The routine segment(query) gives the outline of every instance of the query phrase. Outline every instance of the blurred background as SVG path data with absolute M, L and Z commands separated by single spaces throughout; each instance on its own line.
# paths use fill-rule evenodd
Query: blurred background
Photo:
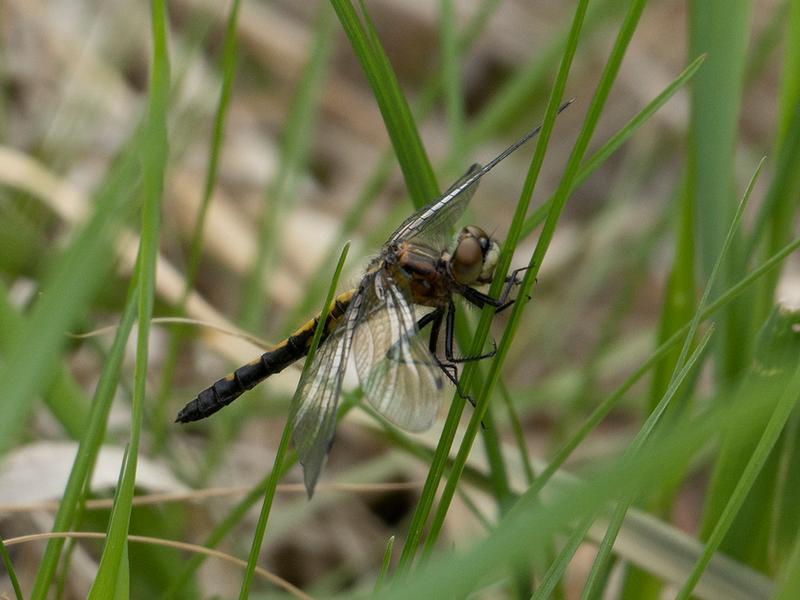
M 177 494 L 133 509 L 130 532 L 199 544 L 271 467 L 302 363 L 287 369 L 208 420 L 184 427 L 172 423 L 176 411 L 217 378 L 261 353 L 257 344 L 229 332 L 238 328 L 269 344 L 284 338 L 320 307 L 342 245 L 353 242 L 339 290 L 350 288 L 391 231 L 414 210 L 371 88 L 332 8 L 326 2 L 242 2 L 235 26 L 235 56 L 225 34 L 230 5 L 202 0 L 174 0 L 168 4 L 171 79 L 168 114 L 169 159 L 165 170 L 154 317 L 187 317 L 201 324 L 152 323 L 136 494 Z M 768 157 L 743 221 L 747 231 L 767 231 L 748 256 L 757 264 L 795 236 L 796 176 L 796 155 L 785 150 L 796 93 L 789 70 L 796 1 L 735 2 L 728 41 L 702 37 L 708 14 L 677 0 L 652 0 L 644 11 L 589 145 L 587 159 L 674 81 L 701 52 L 711 52 L 690 85 L 713 93 L 693 99 L 684 85 L 577 185 L 566 204 L 507 360 L 485 424 L 501 447 L 525 448 L 536 472 L 597 405 L 632 373 L 668 335 L 690 319 L 740 199 L 762 156 Z M 62 252 L 70 246 L 140 127 L 146 110 L 151 48 L 150 15 L 146 3 L 4 0 L 0 4 L 0 286 L 3 301 L 0 335 L 13 340 L 38 300 Z M 575 5 L 568 2 L 369 0 L 367 9 L 409 104 L 442 190 L 474 162 L 485 162 L 542 120 Z M 370 590 L 392 534 L 401 542 L 429 465 L 358 408 L 343 420 L 316 495 L 309 503 L 300 485 L 278 490 L 260 565 L 316 596 Z M 133 198 L 120 215 L 110 268 L 84 271 L 70 282 L 92 290 L 55 335 L 58 350 L 37 376 L 46 380 L 27 400 L 26 409 L 0 415 L 11 420 L 0 477 L 0 535 L 5 539 L 50 529 L 125 302 L 138 240 L 138 174 L 116 180 Z M 555 193 L 629 2 L 591 0 L 564 96 L 576 102 L 558 117 L 530 213 Z M 682 392 L 683 401 L 702 407 L 733 386 L 752 360 L 754 340 L 772 304 L 795 307 L 800 299 L 797 257 L 789 257 L 771 284 L 744 304 L 748 329 L 720 325 L 716 334 L 737 354 L 716 349 Z M 621 453 L 660 397 L 671 372 L 668 363 L 635 385 L 571 455 L 565 468 L 575 471 Z M 465 219 L 504 240 L 535 148 L 531 142 L 483 178 Z M 700 535 L 714 459 L 694 461 L 645 509 L 691 536 Z M 130 339 L 89 497 L 111 499 L 130 427 L 135 339 Z M 438 548 L 469 548 L 502 512 L 497 497 L 465 481 L 449 510 Z M 144 544 L 130 546 L 132 597 L 159 597 L 189 555 Z M 238 589 L 242 571 L 212 558 L 176 594 L 187 597 L 231 597 Z M 94 577 L 102 542 L 94 540 L 72 547 L 62 591 L 65 598 L 84 597 Z M 579 548 L 557 593 L 578 598 L 597 547 L 588 541 Z M 27 590 L 37 573 L 44 542 L 10 546 L 13 565 Z M 258 503 L 224 537 L 219 549 L 242 558 L 248 554 Z M 75 530 L 106 531 L 109 502 L 85 509 Z M 762 216 L 765 197 L 773 198 L 776 174 L 784 174 L 782 212 Z M 527 265 L 538 237 L 537 228 L 520 240 L 512 266 Z M 747 273 L 746 241 L 738 240 L 741 272 L 731 268 L 719 279 L 723 290 Z M 225 120 L 213 136 L 225 73 L 232 76 Z M 448 406 L 431 432 L 411 438 L 420 448 L 434 448 Z M 510 479 L 524 481 L 525 460 L 511 450 Z M 779 563 L 738 557 L 746 564 L 773 575 Z M 470 467 L 486 467 L 484 444 L 477 442 Z M 295 465 L 282 481 L 299 484 L 303 477 Z M 493 324 L 492 336 L 499 340 L 506 316 Z M 279 594 L 273 585 L 258 583 L 261 594 Z M 477 322 L 477 312 L 466 311 L 467 330 Z M 358 385 L 352 373 L 345 384 L 350 396 Z M 447 48 L 456 49 L 455 62 L 442 62 Z M 5 344 L 1 366 L 16 351 Z M 721 204 L 702 200 L 709 188 Z M 505 597 L 502 585 L 485 596 Z M 3 574 L 0 591 L 12 589 Z

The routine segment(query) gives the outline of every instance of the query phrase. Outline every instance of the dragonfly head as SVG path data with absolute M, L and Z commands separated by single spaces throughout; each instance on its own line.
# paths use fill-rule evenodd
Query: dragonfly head
M 491 282 L 494 271 L 498 261 L 500 250 L 498 244 L 483 230 L 476 226 L 465 226 L 457 235 L 454 250 L 450 260 L 450 268 L 453 278 L 458 282 L 465 285 L 485 284 Z

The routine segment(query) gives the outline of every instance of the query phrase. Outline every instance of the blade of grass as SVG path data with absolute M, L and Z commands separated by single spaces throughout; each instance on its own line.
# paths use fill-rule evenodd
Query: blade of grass
M 8 340 L 9 346 L 15 349 L 0 368 L 0 376 L 9 384 L 0 407 L 0 453 L 11 447 L 27 423 L 34 406 L 34 400 L 49 380 L 41 374 L 52 372 L 55 362 L 66 342 L 65 332 L 69 330 L 90 304 L 90 300 L 104 282 L 113 264 L 114 254 L 111 250 L 116 235 L 132 208 L 128 201 L 135 186 L 137 168 L 133 155 L 125 153 L 95 194 L 94 211 L 84 226 L 79 229 L 70 245 L 50 266 L 41 287 L 41 292 L 18 335 Z
M 9 579 L 13 588 L 15 596 L 17 600 L 23 600 L 24 598 L 10 556 L 4 543 L 2 537 L 0 537 L 0 557 L 4 566 Z
M 693 60 L 670 84 L 605 143 L 588 159 L 584 162 L 575 178 L 571 193 L 586 181 L 591 174 L 598 168 L 645 123 L 678 91 L 690 80 L 705 61 L 705 55 L 700 55 Z M 552 196 L 539 206 L 525 221 L 522 231 L 522 237 L 527 237 L 543 222 L 553 201 Z
M 490 470 L 491 479 L 493 486 L 493 494 L 500 510 L 502 512 L 509 503 L 511 498 L 511 489 L 506 466 L 500 448 L 500 439 L 496 421 L 491 411 L 487 411 L 483 421 L 485 427 L 482 432 L 483 433 L 484 449 Z
M 220 66 L 222 81 L 215 114 L 207 161 L 203 190 L 190 241 L 183 291 L 179 302 L 175 309 L 177 316 L 186 317 L 186 302 L 194 286 L 202 255 L 203 241 L 208 210 L 217 179 L 219 163 L 233 81 L 236 72 L 237 58 L 236 27 L 237 29 L 240 0 L 233 0 L 230 5 L 223 42 Z M 169 342 L 162 366 L 161 378 L 150 421 L 152 436 L 152 451 L 157 454 L 163 446 L 169 420 L 165 417 L 172 388 L 174 375 L 184 337 L 184 331 L 181 327 L 171 328 Z
M 381 156 L 358 197 L 349 211 L 330 246 L 331 251 L 325 255 L 331 257 L 318 267 L 314 276 L 310 278 L 312 286 L 304 301 L 298 304 L 287 320 L 293 323 L 311 313 L 313 300 L 322 293 L 315 282 L 319 281 L 322 286 L 325 280 L 323 274 L 333 269 L 335 254 L 332 250 L 340 245 L 353 231 L 362 218 L 369 203 L 386 183 L 391 173 L 393 155 L 390 150 Z M 520 98 L 531 96 L 552 65 L 560 56 L 564 34 L 558 31 L 546 44 L 546 48 L 555 48 L 556 52 L 548 50 L 534 52 L 530 64 L 522 68 L 511 80 L 509 87 L 515 87 L 517 91 L 508 95 L 516 98 L 508 105 L 512 111 L 522 105 L 529 106 L 530 102 Z M 482 139 L 498 128 L 497 119 L 507 118 L 507 113 L 497 107 L 503 104 L 503 91 L 495 95 L 481 114 L 492 113 L 495 117 L 486 119 L 481 118 L 466 131 L 459 147 L 454 146 L 450 155 L 443 163 L 459 169 L 464 157 Z M 486 24 L 493 10 L 497 7 L 497 0 L 485 0 L 472 16 L 458 40 L 458 53 L 463 54 L 469 49 Z M 413 111 L 419 121 L 429 114 L 442 91 L 443 76 L 435 72 L 429 81 L 425 84 Z M 584 34 L 589 29 L 596 30 L 605 16 L 603 11 L 618 0 L 603 0 L 591 5 L 588 11 L 584 27 Z M 388 231 L 376 230 L 375 235 L 367 237 L 371 245 L 378 245 L 383 241 Z M 405 216 L 398 213 L 398 222 Z M 535 77 L 528 76 L 530 72 L 535 72 Z M 607 7 L 602 10 L 598 9 L 601 5 Z
M 378 592 L 381 588 L 388 571 L 391 561 L 395 539 L 394 534 L 388 538 L 379 573 L 375 583 L 374 592 Z
M 416 207 L 425 205 L 439 194 L 439 187 L 424 149 L 410 110 L 386 55 L 382 48 L 364 5 L 360 4 L 363 24 L 349 0 L 330 0 L 346 33 L 363 69 L 377 102 L 401 168 L 409 192 Z
M 590 527 L 595 518 L 595 515 L 589 515 L 578 523 L 559 552 L 556 558 L 551 564 L 533 595 L 531 596 L 531 600 L 549 600 L 557 586 L 561 583 L 567 568 L 579 546 L 584 542 L 586 532 Z
M 78 449 L 52 528 L 53 532 L 69 531 L 77 521 L 76 516 L 85 497 L 84 493 L 105 435 L 107 419 L 119 380 L 126 344 L 136 316 L 137 277 L 134 272 L 124 311 L 113 342 L 95 391 L 84 433 L 80 440 Z M 52 581 L 65 540 L 57 537 L 49 540 L 39 565 L 30 600 L 42 600 L 46 597 Z
M 782 580 L 778 589 L 774 597 L 775 600 L 795 600 L 800 594 L 800 537 L 796 536 L 793 550 L 788 561 L 784 567 Z
M 440 0 L 441 70 L 450 143 L 452 148 L 460 148 L 461 139 L 463 135 L 464 117 L 463 95 L 460 83 L 459 68 L 460 64 L 458 42 L 455 26 L 456 21 L 453 0 Z
M 609 413 L 624 396 L 654 365 L 675 348 L 688 332 L 690 324 L 687 323 L 669 339 L 660 345 L 619 387 L 602 402 L 554 455 L 546 467 L 529 488 L 525 495 L 536 496 L 572 453 L 588 435 Z M 778 267 L 785 258 L 800 248 L 800 237 L 769 259 L 710 304 L 701 314 L 701 321 L 705 321 L 719 310 L 743 294 L 761 277 Z
M 489 294 L 497 298 L 504 279 L 520 232 L 520 227 L 528 206 L 543 160 L 566 84 L 566 80 L 577 45 L 588 2 L 580 2 L 575 12 L 566 49 L 560 65 L 522 193 L 513 218 L 507 241 L 502 250 Z M 455 436 L 455 432 L 464 406 L 464 399 L 457 393 L 454 398 L 417 507 L 413 516 L 400 562 L 402 570 L 408 568 L 421 538 L 424 525 L 428 518 L 443 469 Z M 426 552 L 430 551 L 436 539 L 449 503 L 452 499 L 463 464 L 458 462 L 448 478 L 448 482 L 426 542 Z M 470 353 L 478 356 L 487 336 L 493 311 L 483 310 Z M 467 363 L 461 376 L 460 385 L 463 389 L 470 389 L 477 368 L 474 363 Z M 474 437 L 475 433 L 468 430 L 467 434 Z M 478 420 L 478 424 L 484 415 L 485 409 Z
M 689 2 L 689 45 L 692 55 L 708 52 L 708 59 L 703 70 L 693 80 L 690 90 L 691 109 L 688 160 L 689 191 L 696 215 L 698 251 L 703 272 L 709 273 L 725 237 L 725 230 L 735 211 L 731 193 L 734 183 L 734 158 L 749 35 L 750 0 L 709 0 Z M 754 330 L 749 322 L 750 308 L 734 304 L 720 318 L 717 369 L 722 381 L 732 381 L 748 363 Z M 735 278 L 742 252 L 740 240 L 735 240 L 719 284 L 728 285 Z
M 650 414 L 629 446 L 626 455 L 630 456 L 639 453 L 650 439 L 686 376 L 689 368 L 694 361 L 687 358 L 699 327 L 702 312 L 706 305 L 713 289 L 717 284 L 717 277 L 727 258 L 727 254 L 739 229 L 742 217 L 765 160 L 762 158 L 749 182 L 744 194 L 740 201 L 721 248 L 692 319 L 682 347 L 675 364 L 675 368 L 663 396 L 655 408 Z M 600 573 L 606 572 L 613 547 L 626 513 L 635 498 L 629 497 L 624 499 L 616 506 L 605 536 L 593 563 L 582 597 L 588 599 L 599 597 L 602 593 L 598 577 Z M 710 338 L 711 328 L 692 355 L 697 360 Z
M 797 165 L 800 160 L 800 103 L 797 109 L 791 113 L 788 127 L 776 157 L 777 162 L 775 172 L 763 202 L 760 208 L 745 248 L 745 260 L 749 260 L 759 246 L 763 244 L 765 254 L 769 254 L 787 242 L 791 238 L 792 226 L 798 203 L 796 199 L 800 188 L 800 176 L 798 172 Z M 759 313 L 765 315 L 771 306 L 780 273 L 776 272 L 762 283 L 759 292 Z
M 450 554 L 433 559 L 415 571 L 396 578 L 390 589 L 377 597 L 391 599 L 467 595 L 490 575 L 494 575 L 524 555 L 542 550 L 555 533 L 584 516 L 591 514 L 606 503 L 637 489 L 657 489 L 661 475 L 672 464 L 686 462 L 708 444 L 718 430 L 720 422 L 738 423 L 747 428 L 747 405 L 732 403 L 723 409 L 715 406 L 702 415 L 679 419 L 669 436 L 660 436 L 657 444 L 650 444 L 630 462 L 613 461 L 609 467 L 594 472 L 586 482 L 554 489 L 546 504 L 538 504 L 538 498 L 527 493 L 522 496 L 519 504 L 502 519 L 485 540 L 456 555 Z
M 756 446 L 727 504 L 721 514 L 705 545 L 702 555 L 676 597 L 677 600 L 687 600 L 692 592 L 710 559 L 720 546 L 736 516 L 779 438 L 790 415 L 797 403 L 797 399 L 800 395 L 800 365 L 795 370 L 788 385 L 786 386 L 775 407 L 763 433 Z M 796 326 L 796 315 L 794 316 L 795 323 L 790 327 Z M 752 400 L 748 395 L 747 400 Z M 791 364 L 797 363 L 793 360 Z
M 307 161 L 312 133 L 316 123 L 323 86 L 332 54 L 334 27 L 335 23 L 327 3 L 319 3 L 316 21 L 313 46 L 289 114 L 281 150 L 280 165 L 276 180 L 265 193 L 265 202 L 261 217 L 258 238 L 258 249 L 243 291 L 240 323 L 246 330 L 259 331 L 263 323 L 265 302 L 269 295 L 268 287 L 270 280 L 266 275 L 272 265 L 281 236 L 289 202 L 294 199 L 299 172 Z
M 287 419 L 276 453 L 273 468 L 264 490 L 264 498 L 261 511 L 254 533 L 253 542 L 250 549 L 247 566 L 240 590 L 240 600 L 244 600 L 248 597 L 251 583 L 260 552 L 269 516 L 284 458 L 287 451 L 291 435 L 290 420 Z M 327 318 L 328 313 L 333 303 L 336 289 L 350 246 L 349 241 L 343 248 L 324 303 L 320 315 L 303 369 L 304 374 L 311 364 L 320 342 Z M 298 398 L 294 397 L 293 404 L 298 403 Z
M 788 14 L 785 20 L 785 37 L 783 46 L 785 55 L 783 65 L 780 99 L 778 134 L 775 140 L 778 146 L 782 145 L 790 126 L 789 123 L 796 109 L 798 98 L 800 98 L 800 0 L 788 0 Z
M 685 361 L 679 362 L 680 370 L 675 372 L 673 379 L 656 409 L 652 412 L 627 449 L 623 458 L 623 462 L 640 453 L 651 438 L 663 415 L 668 409 L 673 398 L 702 355 L 713 333 L 713 326 L 704 335 L 691 355 Z M 595 599 L 602 596 L 604 583 L 607 576 L 610 564 L 612 550 L 628 510 L 635 499 L 635 494 L 622 497 L 615 507 L 607 529 L 594 560 L 581 596 L 583 600 Z M 690 347 L 690 343 L 684 342 L 684 348 Z M 686 340 L 694 339 L 687 335 Z
M 620 66 L 621 62 L 647 0 L 633 0 L 622 24 L 590 105 L 584 123 L 569 159 L 535 249 L 519 289 L 519 297 L 525 298 L 530 291 L 553 236 L 558 219 L 570 193 L 584 155 Z M 491 363 L 486 381 L 476 398 L 476 405 L 460 447 L 452 470 L 444 489 L 426 541 L 426 549 L 431 548 L 443 524 L 448 508 L 490 397 L 499 379 L 504 360 L 518 328 L 524 303 L 515 303 L 496 354 Z M 562 66 L 566 67 L 564 73 L 560 70 L 547 112 L 554 113 L 553 108 L 557 103 L 556 88 L 563 88 L 580 28 L 578 23 L 571 33 L 575 38 L 570 37 Z M 520 201 L 527 213 L 527 202 L 532 194 L 534 181 L 538 168 L 533 173 L 537 158 L 541 161 L 544 155 L 544 132 L 537 149 Z M 522 218 L 513 220 L 504 252 L 509 252 L 509 258 L 504 264 L 502 253 L 498 268 L 506 268 L 521 233 Z M 471 350 L 482 347 L 488 328 L 488 321 L 486 329 L 478 330 L 476 342 Z M 499 270 L 500 277 L 495 280 L 501 285 L 505 270 Z M 585 10 L 585 4 L 579 4 L 578 11 Z M 482 316 L 490 317 L 489 311 L 484 310 Z M 500 287 L 493 282 L 493 288 Z M 469 372 L 465 369 L 464 377 Z
M 89 412 L 89 402 L 80 386 L 71 375 L 65 365 L 59 364 L 53 368 L 53 373 L 42 391 L 42 396 L 44 402 L 70 438 L 79 440 L 84 430 L 87 416 Z M 11 303 L 6 286 L 0 280 L 0 348 L 4 356 L 9 356 L 18 350 L 13 347 L 9 344 L 19 337 L 26 324 L 26 320 L 16 307 Z
M 507 386 L 501 381 L 500 390 L 501 396 L 505 404 L 515 441 L 523 468 L 527 484 L 530 485 L 536 477 L 530 459 L 530 455 L 519 415 L 514 405 Z
M 160 209 L 166 165 L 168 160 L 167 113 L 170 85 L 170 71 L 167 36 L 167 12 L 163 0 L 153 0 L 151 4 L 152 64 L 145 131 L 141 158 L 143 166 L 141 232 L 139 255 L 137 263 L 137 312 L 138 322 L 136 358 L 134 369 L 134 392 L 131 410 L 131 426 L 130 439 L 108 528 L 108 532 L 97 573 L 89 594 L 92 600 L 111 597 L 116 594 L 122 578 L 127 577 L 128 567 L 126 560 L 127 544 L 142 421 L 142 409 L 145 402 L 149 347 L 149 330 L 153 307 L 160 224 Z

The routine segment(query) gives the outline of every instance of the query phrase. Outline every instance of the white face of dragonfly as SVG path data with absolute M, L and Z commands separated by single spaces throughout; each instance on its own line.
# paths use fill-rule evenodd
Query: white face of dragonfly
M 488 236 L 484 230 L 476 226 L 466 226 L 456 235 L 455 248 L 450 259 L 450 270 L 453 277 L 456 281 L 464 285 L 470 285 L 490 283 L 499 258 L 500 249 L 498 244 Z

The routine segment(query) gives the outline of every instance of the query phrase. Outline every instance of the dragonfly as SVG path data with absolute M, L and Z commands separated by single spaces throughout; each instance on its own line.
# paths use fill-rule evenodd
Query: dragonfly
M 457 356 L 453 343 L 457 296 L 475 307 L 500 311 L 512 304 L 511 291 L 518 282 L 519 268 L 507 277 L 499 298 L 493 298 L 476 288 L 491 283 L 501 250 L 498 242 L 476 225 L 463 226 L 453 240 L 450 232 L 474 195 L 481 178 L 516 150 L 539 133 L 541 126 L 535 127 L 485 165 L 474 164 L 446 192 L 410 216 L 394 231 L 368 266 L 357 287 L 335 297 L 324 320 L 318 350 L 300 378 L 289 415 L 293 443 L 303 468 L 306 490 L 311 497 L 334 438 L 337 410 L 349 357 L 352 353 L 365 400 L 383 417 L 401 429 L 414 433 L 429 429 L 437 415 L 448 381 L 458 387 L 458 364 L 492 357 L 494 351 L 472 356 Z M 177 414 L 176 422 L 185 423 L 207 418 L 267 378 L 307 355 L 320 318 L 319 314 L 267 352 L 204 389 Z M 443 326 L 444 330 L 444 356 L 438 349 Z M 428 327 L 427 342 L 423 332 Z

